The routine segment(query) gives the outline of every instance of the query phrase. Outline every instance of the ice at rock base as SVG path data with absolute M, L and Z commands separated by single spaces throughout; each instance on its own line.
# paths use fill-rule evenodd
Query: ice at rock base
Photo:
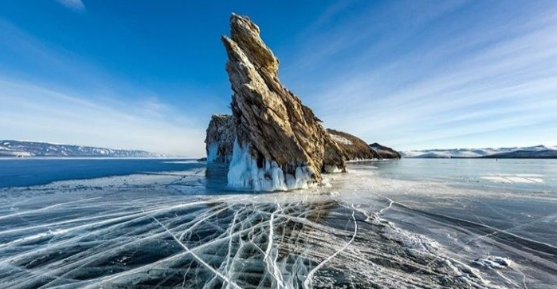
M 234 144 L 232 160 L 231 160 L 227 177 L 228 179 L 228 186 L 232 188 L 260 191 L 282 191 L 300 189 L 304 189 L 316 185 L 311 177 L 312 173 L 310 168 L 306 166 L 298 166 L 295 171 L 295 175 L 289 174 L 285 174 L 281 168 L 275 161 L 265 161 L 264 167 L 260 168 L 257 163 L 257 160 L 250 154 L 250 144 L 245 144 L 239 145 L 236 140 Z
M 215 161 L 217 157 L 218 151 L 218 144 L 214 143 L 213 143 L 208 146 L 207 161 L 207 163 L 210 163 Z
M 334 165 L 326 165 L 324 166 L 325 172 L 330 173 L 339 173 L 343 171 L 336 166 Z

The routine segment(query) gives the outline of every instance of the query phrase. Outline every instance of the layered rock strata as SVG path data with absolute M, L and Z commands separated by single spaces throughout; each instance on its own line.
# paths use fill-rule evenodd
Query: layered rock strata
M 341 149 L 343 153 L 344 158 L 349 161 L 354 160 L 365 160 L 376 159 L 380 156 L 373 150 L 370 147 L 366 142 L 355 136 L 347 133 L 331 129 L 327 129 L 327 130 L 331 137 L 337 144 Z
M 259 27 L 247 18 L 233 14 L 230 20 L 231 31 L 230 37 L 222 36 L 228 59 L 226 67 L 233 93 L 231 105 L 232 115 L 214 115 L 207 130 L 206 146 L 208 163 L 229 164 L 228 185 L 232 187 L 267 191 L 305 188 L 321 183 L 323 172 L 338 172 L 345 171 L 345 160 L 378 158 L 378 156 L 365 142 L 349 134 L 332 130 L 326 131 L 311 109 L 301 103 L 299 98 L 281 84 L 278 75 L 279 61 L 261 38 Z
M 279 61 L 261 39 L 259 28 L 247 18 L 233 14 L 230 20 L 231 37 L 223 36 L 222 40 L 227 51 L 228 59 L 226 67 L 233 92 L 231 105 L 236 132 L 236 138 L 233 147 L 233 154 L 229 169 L 228 178 L 229 186 L 260 190 L 282 190 L 304 188 L 320 182 L 322 178 L 321 174 L 326 168 L 333 167 L 339 170 L 345 170 L 345 163 L 342 152 L 323 127 L 310 109 L 302 104 L 301 100 L 282 85 L 278 77 Z

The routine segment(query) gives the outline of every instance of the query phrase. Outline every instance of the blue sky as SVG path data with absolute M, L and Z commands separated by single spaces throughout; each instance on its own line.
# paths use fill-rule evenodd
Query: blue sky
M 376 141 L 400 150 L 437 148 L 520 146 L 557 143 L 557 1 L 267 1 L 137 1 L 39 0 L 24 4 L 18 0 L 0 1 L 0 139 L 16 139 L 146 150 L 169 154 L 199 156 L 204 154 L 204 134 L 211 114 L 228 112 L 231 92 L 224 66 L 227 58 L 219 36 L 227 33 L 230 12 L 247 15 L 260 26 L 263 38 L 281 61 L 280 76 L 283 82 L 323 119 L 325 126 L 353 133 L 370 143 Z

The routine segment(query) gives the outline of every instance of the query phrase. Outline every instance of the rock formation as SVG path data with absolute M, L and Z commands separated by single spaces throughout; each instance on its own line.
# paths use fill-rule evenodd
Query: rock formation
M 228 185 L 232 187 L 266 191 L 305 188 L 322 182 L 322 173 L 345 171 L 345 160 L 377 158 L 377 154 L 361 140 L 351 135 L 331 130 L 327 132 L 310 108 L 302 104 L 299 98 L 282 85 L 278 76 L 279 61 L 261 39 L 259 28 L 247 18 L 233 14 L 230 19 L 231 31 L 230 37 L 222 36 L 228 59 L 226 67 L 233 93 L 231 105 L 232 115 L 214 115 L 207 130 L 206 146 L 208 163 L 229 163 L 228 176 Z
M 211 121 L 207 130 L 206 146 L 207 156 L 209 156 L 202 160 L 211 163 L 227 164 L 231 161 L 234 145 L 235 137 L 235 128 L 232 115 L 218 114 L 213 116 Z M 340 149 L 346 161 L 352 161 L 378 159 L 397 159 L 401 158 L 400 154 L 396 151 L 388 147 L 375 143 L 368 145 L 364 141 L 357 137 L 348 133 L 332 129 L 326 129 L 330 136 Z
M 230 162 L 232 158 L 233 145 L 236 138 L 236 131 L 234 121 L 231 115 L 217 114 L 212 116 L 210 123 L 206 131 L 206 139 L 205 139 L 207 155 L 207 163 L 223 163 L 225 164 Z
M 391 148 L 384 146 L 381 145 L 377 143 L 373 143 L 368 146 L 376 153 L 380 159 L 400 159 L 401 157 L 400 153 L 399 153 Z
M 341 149 L 346 160 L 365 160 L 376 159 L 380 156 L 365 142 L 359 138 L 347 133 L 331 129 L 327 129 L 328 133 Z
M 236 131 L 236 139 L 233 149 L 233 155 L 228 174 L 229 186 L 244 187 L 260 190 L 290 189 L 303 188 L 322 180 L 321 173 L 326 169 L 334 168 L 340 170 L 345 170 L 345 162 L 341 151 L 308 107 L 304 106 L 298 98 L 281 84 L 278 77 L 278 60 L 260 37 L 258 27 L 247 18 L 233 14 L 230 20 L 231 28 L 231 37 L 221 37 L 229 58 L 226 67 L 234 94 L 231 104 Z

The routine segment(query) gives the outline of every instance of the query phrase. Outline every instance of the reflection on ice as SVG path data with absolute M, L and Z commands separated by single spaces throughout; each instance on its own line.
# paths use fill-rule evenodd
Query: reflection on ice
M 374 170 L 353 168 L 350 173 L 334 176 L 333 187 L 286 193 L 258 194 L 230 192 L 223 193 L 218 174 L 209 176 L 209 183 L 200 169 L 177 174 L 143 175 L 60 183 L 29 189 L 7 189 L 0 192 L 4 200 L 0 208 L 0 279 L 8 288 L 119 288 L 132 286 L 138 288 L 371 288 L 378 287 L 399 288 L 416 287 L 439 288 L 499 288 L 532 286 L 542 288 L 551 286 L 556 272 L 555 256 L 542 259 L 542 254 L 555 254 L 557 250 L 548 244 L 537 243 L 482 224 L 412 208 L 399 202 L 409 193 L 421 187 L 416 183 L 381 179 L 373 174 Z M 439 184 L 449 194 L 456 195 L 464 193 Z M 401 195 L 389 194 L 388 188 L 395 188 Z M 505 254 L 491 255 L 486 252 L 500 253 L 505 250 Z

